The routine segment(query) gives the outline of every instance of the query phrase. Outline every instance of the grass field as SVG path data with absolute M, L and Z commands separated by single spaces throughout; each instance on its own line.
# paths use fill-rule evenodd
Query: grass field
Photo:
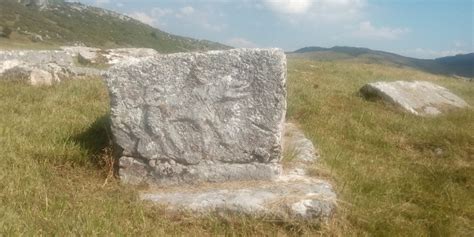
M 187 214 L 172 214 L 138 200 L 136 191 L 120 184 L 110 174 L 111 153 L 108 139 L 107 124 L 108 97 L 104 84 L 100 79 L 69 81 L 53 87 L 37 88 L 16 82 L 0 82 L 0 200 L 0 235 L 147 235 L 174 235 L 283 236 L 287 235 L 380 236 L 473 236 L 474 228 L 474 110 L 461 111 L 437 118 L 421 118 L 406 114 L 377 102 L 367 102 L 358 96 L 357 91 L 366 82 L 378 80 L 416 79 L 433 81 L 450 89 L 465 99 L 469 104 L 474 105 L 474 84 L 450 78 L 440 77 L 408 69 L 355 63 L 317 62 L 290 59 L 288 88 L 289 92 L 288 119 L 299 123 L 309 137 L 315 142 L 322 152 L 322 165 L 312 171 L 332 181 L 340 198 L 338 212 L 330 222 L 318 227 L 312 223 L 283 223 L 270 220 L 236 216 L 225 218 L 212 216 L 195 218 Z
M 61 48 L 57 45 L 46 43 L 38 43 L 32 44 L 31 41 L 23 36 L 13 33 L 10 39 L 0 37 L 0 50 L 13 50 L 17 49 L 38 50 L 55 50 Z

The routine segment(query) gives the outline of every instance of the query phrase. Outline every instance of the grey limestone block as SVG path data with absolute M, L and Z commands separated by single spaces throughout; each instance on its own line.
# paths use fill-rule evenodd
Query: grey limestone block
M 299 219 L 302 220 L 328 220 L 333 214 L 337 206 L 337 197 L 333 190 L 332 185 L 327 182 L 321 180 L 304 177 L 299 177 L 288 180 L 277 180 L 269 182 L 264 181 L 257 184 L 241 183 L 226 183 L 226 187 L 190 187 L 185 190 L 170 191 L 166 190 L 148 191 L 140 193 L 140 198 L 158 204 L 165 206 L 169 211 L 178 210 L 183 210 L 190 211 L 196 214 L 207 214 L 215 212 L 224 214 L 229 213 L 245 214 L 258 217 L 263 216 L 271 217 L 276 219 L 291 220 Z
M 124 61 L 112 67 L 105 75 L 111 101 L 111 125 L 115 143 L 123 149 L 119 172 L 124 182 L 164 185 L 183 182 L 188 183 L 205 181 L 216 182 L 235 180 L 273 179 L 281 173 L 280 161 L 282 154 L 282 134 L 286 109 L 286 58 L 284 52 L 278 49 L 234 49 L 225 51 L 212 51 L 204 53 L 182 53 L 166 55 L 159 55 L 133 60 Z
M 140 192 L 140 198 L 162 206 L 172 212 L 180 212 L 184 211 L 199 215 L 219 214 L 223 216 L 234 213 L 275 219 L 284 221 L 289 220 L 310 220 L 314 223 L 324 222 L 330 219 L 337 207 L 337 196 L 329 182 L 307 175 L 307 168 L 317 166 L 317 158 L 319 154 L 310 140 L 306 138 L 302 130 L 294 123 L 286 123 L 283 149 L 285 153 L 294 152 L 294 159 L 286 161 L 283 173 L 273 180 L 269 181 L 243 181 L 194 185 L 188 185 L 184 184 L 177 187 L 162 187 L 146 189 Z M 137 165 L 137 169 L 144 167 Z M 125 176 L 131 172 L 124 172 Z M 131 158 L 130 161 L 137 161 Z
M 366 97 L 380 99 L 386 103 L 395 105 L 412 114 L 420 116 L 435 116 L 457 109 L 470 107 L 464 100 L 452 93 L 447 89 L 438 85 L 425 81 L 395 81 L 393 82 L 376 82 L 367 84 L 360 89 L 360 92 Z

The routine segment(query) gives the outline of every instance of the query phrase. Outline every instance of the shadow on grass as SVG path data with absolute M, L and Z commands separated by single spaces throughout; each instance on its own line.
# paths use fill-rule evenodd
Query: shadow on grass
M 115 160 L 114 161 L 113 151 L 112 132 L 111 134 L 109 115 L 107 114 L 100 117 L 93 123 L 84 131 L 72 137 L 73 141 L 87 151 L 89 155 L 89 160 L 92 164 L 100 169 L 105 169 L 109 170 L 114 168 Z

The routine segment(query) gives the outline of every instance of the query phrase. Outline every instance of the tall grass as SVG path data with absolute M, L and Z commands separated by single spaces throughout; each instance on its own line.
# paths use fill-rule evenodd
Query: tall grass
M 33 87 L 17 82 L 0 81 L 0 235 L 154 235 L 188 235 L 193 236 L 214 235 L 275 236 L 298 235 L 332 235 L 423 236 L 472 235 L 474 223 L 473 159 L 474 155 L 474 114 L 472 110 L 462 111 L 437 118 L 421 118 L 406 114 L 376 102 L 366 102 L 355 93 L 366 82 L 377 80 L 417 79 L 434 81 L 449 88 L 474 105 L 474 86 L 470 83 L 409 70 L 353 63 L 321 63 L 293 60 L 289 62 L 289 97 L 288 118 L 299 123 L 306 133 L 320 148 L 326 176 L 332 178 L 340 198 L 338 211 L 332 221 L 321 226 L 314 223 L 280 222 L 243 216 L 219 217 L 215 215 L 196 217 L 186 213 L 168 213 L 163 209 L 138 200 L 136 190 L 121 185 L 110 175 L 112 166 L 107 117 L 108 99 L 105 87 L 100 79 L 68 81 L 54 87 Z
M 175 235 L 195 236 L 216 235 L 233 235 L 237 233 L 244 235 L 297 235 L 317 231 L 315 223 L 282 223 L 268 220 L 242 216 L 232 216 L 223 218 L 213 215 L 202 217 L 194 217 L 187 213 L 174 214 L 165 212 L 163 208 L 153 206 L 138 199 L 136 190 L 120 185 L 118 181 L 111 176 L 111 156 L 108 127 L 108 96 L 104 85 L 100 79 L 92 79 L 77 81 L 68 81 L 53 87 L 34 87 L 18 82 L 0 81 L 0 184 L 0 235 L 56 235 L 60 236 L 77 235 L 99 235 L 103 236 L 116 235 L 147 235 L 152 236 Z
M 472 236 L 474 232 L 474 166 L 474 114 L 472 110 L 460 111 L 436 118 L 422 118 L 401 112 L 396 109 L 378 102 L 367 102 L 357 94 L 358 89 L 366 83 L 381 80 L 428 80 L 447 87 L 474 105 L 474 83 L 422 73 L 418 71 L 357 63 L 320 63 L 296 60 L 290 62 L 289 81 L 289 105 L 288 118 L 299 122 L 307 133 L 321 149 L 323 162 L 332 175 L 341 199 L 339 212 L 333 223 L 327 227 L 327 232 L 344 235 L 409 236 Z

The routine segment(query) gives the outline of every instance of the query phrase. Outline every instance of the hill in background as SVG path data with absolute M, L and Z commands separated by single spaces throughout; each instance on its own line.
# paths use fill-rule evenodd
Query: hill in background
M 167 53 L 193 51 L 200 51 L 231 48 L 225 45 L 205 40 L 199 40 L 170 34 L 142 23 L 132 18 L 115 12 L 78 3 L 68 3 L 61 0 L 0 0 L 0 48 L 47 48 L 65 45 L 81 45 L 104 48 L 133 47 L 153 48 L 162 53 Z M 399 67 L 408 67 L 436 74 L 474 78 L 474 53 L 434 59 L 418 59 L 399 55 L 391 53 L 363 48 L 337 46 L 332 48 L 312 47 L 306 47 L 287 54 L 291 58 L 300 58 L 321 61 L 352 61 L 370 64 L 378 64 Z M 2 31 L 8 33 L 8 38 L 4 33 L 2 38 Z
M 35 42 L 39 45 L 70 45 L 74 44 L 105 48 L 128 47 L 139 47 L 152 48 L 164 53 L 218 49 L 224 49 L 229 47 L 218 43 L 173 35 L 154 28 L 129 17 L 115 12 L 78 3 L 69 3 L 59 0 L 0 0 L 0 27 L 11 29 L 10 37 L 0 37 L 0 45 L 13 45 L 21 42 L 24 46 Z
M 301 58 L 319 61 L 332 61 L 341 60 L 354 61 L 371 64 L 380 64 L 398 67 L 408 67 L 436 74 L 451 75 L 474 78 L 474 53 L 453 56 L 435 59 L 418 59 L 399 55 L 382 51 L 372 50 L 367 48 L 345 47 L 336 46 L 331 48 L 313 47 L 307 47 L 299 49 L 293 52 L 288 53 L 289 57 L 297 58 Z

